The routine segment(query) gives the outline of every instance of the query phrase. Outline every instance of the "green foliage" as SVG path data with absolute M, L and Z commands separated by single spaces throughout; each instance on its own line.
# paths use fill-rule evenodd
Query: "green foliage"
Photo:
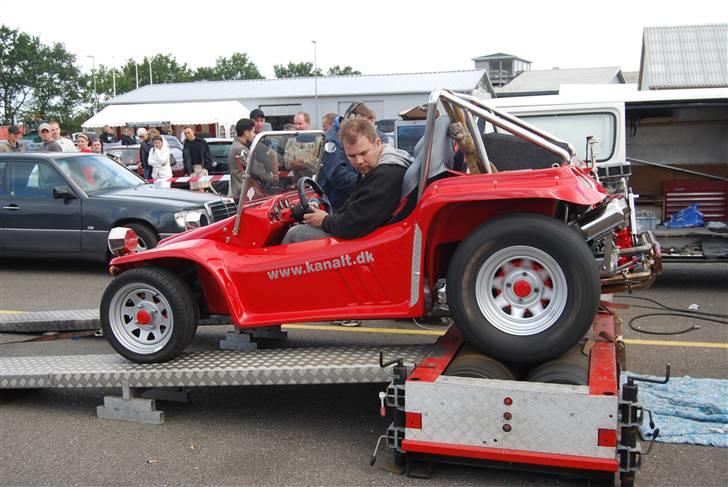
M 194 75 L 194 80 L 210 80 L 208 81 L 222 80 L 263 79 L 257 67 L 249 58 L 246 53 L 238 53 L 233 54 L 230 58 L 220 57 L 216 59 L 215 67 L 201 67 L 197 69 Z
M 338 65 L 334 65 L 328 69 L 328 75 L 331 76 L 359 75 L 363 74 L 359 70 L 355 70 L 350 66 L 344 66 L 342 67 Z
M 297 63 L 289 62 L 287 66 L 281 65 L 274 65 L 274 71 L 276 78 L 291 78 L 302 77 L 323 76 L 319 67 L 314 71 L 312 62 L 305 62 Z

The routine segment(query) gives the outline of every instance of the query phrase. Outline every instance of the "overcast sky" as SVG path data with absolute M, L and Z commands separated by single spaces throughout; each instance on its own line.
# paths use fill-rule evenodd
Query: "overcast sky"
M 140 60 L 146 55 L 169 53 L 192 68 L 213 64 L 217 57 L 245 51 L 266 77 L 273 77 L 273 65 L 313 60 L 315 38 L 318 65 L 325 70 L 332 65 L 349 65 L 367 74 L 473 69 L 472 57 L 499 52 L 515 55 L 533 62 L 532 69 L 619 66 L 625 71 L 639 70 L 642 33 L 645 26 L 686 25 L 728 22 L 728 3 L 724 0 L 604 0 L 596 2 L 583 0 L 521 1 L 431 1 L 387 0 L 289 1 L 285 0 L 181 2 L 128 1 L 124 2 L 50 1 L 41 0 L 25 5 L 12 2 L 3 5 L 0 23 L 39 36 L 44 43 L 62 42 L 77 58 L 84 70 L 91 70 L 89 55 L 94 55 L 97 63 L 120 65 L 130 57 Z

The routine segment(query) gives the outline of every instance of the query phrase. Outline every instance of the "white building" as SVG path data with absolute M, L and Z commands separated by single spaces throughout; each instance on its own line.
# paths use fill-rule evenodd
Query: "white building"
M 248 116 L 252 109 L 261 108 L 269 121 L 276 129 L 291 121 L 296 112 L 303 111 L 310 113 L 314 127 L 320 127 L 320 119 L 328 112 L 343 113 L 353 100 L 364 102 L 375 111 L 378 120 L 397 118 L 399 113 L 416 105 L 426 103 L 431 90 L 443 88 L 484 97 L 492 96 L 493 91 L 486 70 L 479 70 L 399 74 L 314 77 L 300 78 L 180 83 L 148 85 L 116 97 L 106 103 L 106 107 L 83 124 L 84 128 L 97 128 L 106 125 L 117 127 L 128 125 L 175 125 L 178 133 L 182 124 L 198 125 L 198 131 L 219 136 L 230 136 L 231 130 L 237 120 Z

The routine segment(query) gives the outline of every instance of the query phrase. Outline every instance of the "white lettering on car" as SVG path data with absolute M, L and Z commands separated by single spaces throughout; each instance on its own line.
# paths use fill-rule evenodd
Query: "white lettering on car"
M 346 254 L 336 258 L 312 262 L 307 261 L 302 265 L 293 266 L 267 271 L 268 279 L 273 280 L 298 276 L 329 270 L 334 270 L 357 265 L 364 265 L 375 262 L 374 255 L 368 251 L 361 251 L 354 258 L 350 255 Z

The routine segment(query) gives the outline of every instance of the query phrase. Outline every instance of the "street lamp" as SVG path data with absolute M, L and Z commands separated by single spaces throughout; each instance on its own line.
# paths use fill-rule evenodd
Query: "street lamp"
M 313 45 L 314 49 L 314 77 L 315 99 L 315 124 L 319 124 L 318 107 L 318 97 L 317 80 L 318 76 L 317 69 L 317 40 L 312 40 Z
M 95 69 L 95 56 L 93 55 L 87 55 L 87 59 L 88 58 L 92 59 L 92 73 L 93 77 L 94 95 L 95 101 L 94 110 L 95 114 L 98 110 L 98 95 L 96 82 Z

